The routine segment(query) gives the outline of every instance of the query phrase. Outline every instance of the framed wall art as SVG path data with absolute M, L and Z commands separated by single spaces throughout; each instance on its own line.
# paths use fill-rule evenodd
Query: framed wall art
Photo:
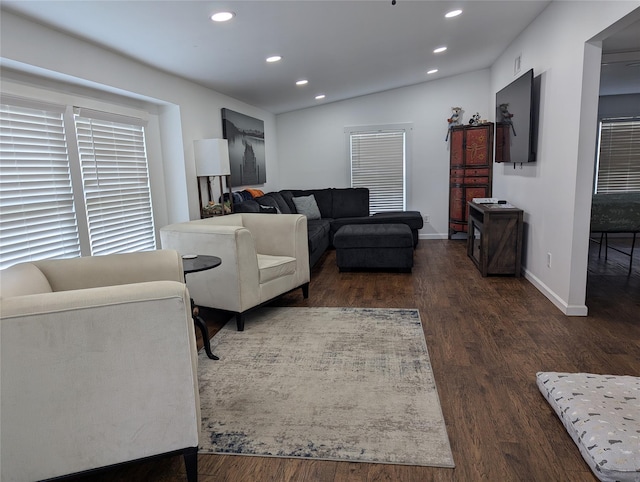
M 223 137 L 228 140 L 229 155 L 231 176 L 230 182 L 232 186 L 240 186 L 262 184 L 266 183 L 266 170 L 264 128 L 264 121 L 224 108 L 222 108 L 222 117 Z

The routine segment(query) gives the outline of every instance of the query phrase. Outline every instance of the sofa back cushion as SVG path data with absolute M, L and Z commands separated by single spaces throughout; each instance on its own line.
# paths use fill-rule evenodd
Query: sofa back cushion
M 369 190 L 366 188 L 343 188 L 341 189 L 332 189 L 333 193 L 332 216 L 335 219 L 350 217 L 369 217 Z
M 15 265 L 5 269 L 0 272 L 0 299 L 5 299 L 13 297 L 52 292 L 51 285 L 41 270 L 32 263 L 27 262 Z
M 281 193 L 277 192 L 270 192 L 261 197 L 255 199 L 259 204 L 266 205 L 277 207 L 279 213 L 284 214 L 297 214 L 294 207 L 292 208 L 287 202 Z

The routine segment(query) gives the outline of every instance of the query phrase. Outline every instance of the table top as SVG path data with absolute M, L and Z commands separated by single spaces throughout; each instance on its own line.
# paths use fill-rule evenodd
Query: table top
M 214 268 L 220 265 L 222 261 L 219 257 L 215 256 L 205 255 L 198 255 L 193 258 L 182 258 L 184 274 L 187 274 L 196 272 L 203 271 Z
M 503 203 L 475 203 L 469 200 L 468 204 L 478 210 L 483 212 L 492 211 L 505 212 L 520 211 L 522 210 L 513 205 L 507 202 Z

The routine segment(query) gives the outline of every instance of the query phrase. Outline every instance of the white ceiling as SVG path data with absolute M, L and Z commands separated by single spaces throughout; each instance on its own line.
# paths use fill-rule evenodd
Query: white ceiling
M 603 50 L 600 85 L 600 95 L 606 95 L 640 93 L 640 21 L 636 21 L 632 25 L 604 40 L 602 46 Z
M 549 4 L 550 0 L 463 1 L 398 0 L 394 6 L 390 0 L 204 1 L 141 0 L 115 1 L 2 0 L 2 8 L 22 15 L 106 47 L 154 67 L 180 76 L 276 114 L 432 80 L 489 67 L 511 42 Z M 237 16 L 226 24 L 215 24 L 209 20 L 210 13 L 221 10 L 232 10 Z M 463 8 L 463 15 L 446 20 L 443 14 L 455 7 Z M 265 63 L 265 57 L 275 54 L 283 55 L 283 61 L 273 64 Z M 295 86 L 295 80 L 307 78 L 310 84 L 301 87 Z M 434 55 L 433 49 L 446 44 L 448 51 Z M 326 100 L 316 101 L 314 96 L 321 93 L 326 94 Z M 440 69 L 436 74 L 425 74 L 431 68 Z

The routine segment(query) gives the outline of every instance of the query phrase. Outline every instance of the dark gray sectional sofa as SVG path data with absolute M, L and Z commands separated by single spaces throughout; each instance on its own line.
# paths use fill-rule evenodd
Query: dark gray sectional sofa
M 308 215 L 308 227 L 310 266 L 314 266 L 328 248 L 333 247 L 333 238 L 335 234 L 342 226 L 357 224 L 393 224 L 400 223 L 408 225 L 411 229 L 414 245 L 418 243 L 418 230 L 423 227 L 423 219 L 419 211 L 388 212 L 370 215 L 369 208 L 369 190 L 365 188 L 326 188 L 324 189 L 298 190 L 285 190 L 267 193 L 262 196 L 234 204 L 234 212 L 255 212 L 293 214 L 300 213 L 293 199 L 313 195 L 317 204 L 320 216 L 317 220 Z

